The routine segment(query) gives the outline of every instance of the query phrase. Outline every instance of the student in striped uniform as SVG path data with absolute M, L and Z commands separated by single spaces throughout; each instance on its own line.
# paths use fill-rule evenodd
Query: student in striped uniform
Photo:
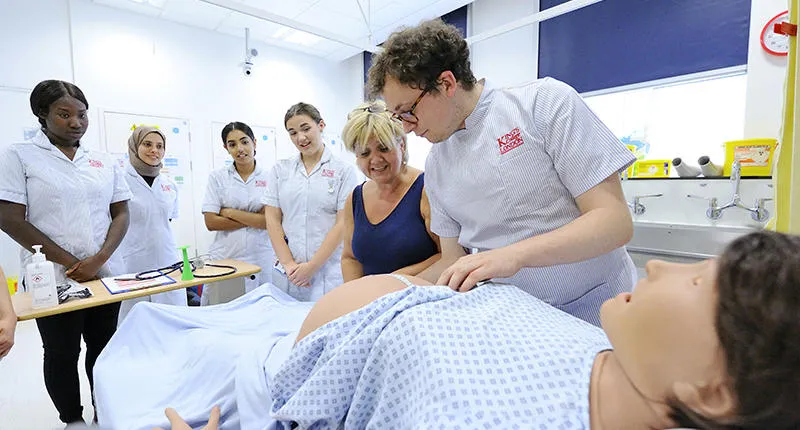
M 132 196 L 121 169 L 109 155 L 92 150 L 84 135 L 88 127 L 88 102 L 82 91 L 72 83 L 55 80 L 47 80 L 39 83 L 31 92 L 30 101 L 32 111 L 42 127 L 30 141 L 12 144 L 0 154 L 0 228 L 22 247 L 20 266 L 24 269 L 32 256 L 32 244 L 42 244 L 47 259 L 55 264 L 57 281 L 62 282 L 66 277 L 81 282 L 121 274 L 122 264 L 116 250 L 126 233 L 129 222 L 128 201 Z M 62 421 L 66 424 L 83 421 L 78 366 L 82 337 L 86 345 L 85 369 L 92 387 L 95 361 L 116 330 L 120 303 L 113 303 L 36 319 L 44 350 L 43 365 L 45 385 Z
M 511 88 L 499 88 L 484 80 L 477 81 L 470 69 L 468 45 L 457 29 L 436 19 L 392 34 L 369 70 L 369 92 L 382 95 L 391 111 L 403 121 L 405 129 L 434 143 L 426 163 L 426 184 L 432 211 L 431 230 L 441 238 L 442 259 L 420 275 L 424 278 L 466 292 L 482 280 L 495 279 L 515 285 L 557 307 L 594 324 L 599 324 L 599 309 L 604 300 L 632 288 L 636 270 L 624 247 L 632 235 L 632 222 L 617 175 L 636 159 L 591 111 L 572 87 L 550 78 Z M 466 256 L 464 246 L 478 252 Z

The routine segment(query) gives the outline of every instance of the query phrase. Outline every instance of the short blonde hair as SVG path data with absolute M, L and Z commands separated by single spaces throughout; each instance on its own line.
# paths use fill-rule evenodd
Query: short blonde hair
M 356 154 L 368 146 L 369 141 L 373 138 L 390 149 L 398 148 L 402 151 L 403 163 L 408 163 L 408 151 L 403 145 L 406 141 L 406 135 L 401 122 L 393 117 L 392 113 L 388 111 L 384 102 L 379 100 L 361 104 L 348 115 L 348 120 L 342 132 L 342 139 L 347 150 Z

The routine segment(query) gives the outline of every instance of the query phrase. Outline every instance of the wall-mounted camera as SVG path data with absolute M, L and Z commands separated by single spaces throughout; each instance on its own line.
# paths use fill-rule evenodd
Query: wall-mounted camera
M 249 28 L 245 28 L 245 54 L 244 61 L 241 65 L 245 76 L 249 76 L 252 74 L 253 62 L 254 57 L 258 56 L 258 51 L 254 48 L 250 48 L 249 44 L 250 40 L 250 33 Z

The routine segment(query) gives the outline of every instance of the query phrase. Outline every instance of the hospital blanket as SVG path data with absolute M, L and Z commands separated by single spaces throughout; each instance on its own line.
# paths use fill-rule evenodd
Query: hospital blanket
M 94 370 L 94 384 L 99 423 L 102 427 L 118 430 L 131 429 L 151 429 L 155 426 L 170 428 L 163 412 L 166 407 L 173 407 L 194 429 L 206 424 L 212 406 L 221 406 L 221 429 L 266 429 L 275 423 L 270 417 L 270 380 L 291 350 L 300 327 L 312 304 L 298 302 L 268 283 L 229 303 L 205 307 L 178 307 L 144 302 L 136 304 L 99 357 Z
M 330 322 L 306 337 L 297 345 L 273 381 L 273 415 L 287 429 L 294 423 L 305 429 L 497 429 L 589 429 L 589 389 L 591 369 L 596 355 L 611 346 L 601 330 L 556 309 L 510 285 L 489 283 L 467 293 L 456 293 L 445 287 L 412 287 L 383 297 L 361 309 Z

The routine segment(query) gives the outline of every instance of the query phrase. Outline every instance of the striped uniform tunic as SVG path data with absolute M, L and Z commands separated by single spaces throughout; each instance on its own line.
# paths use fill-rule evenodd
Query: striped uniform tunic
M 426 183 L 432 211 L 431 230 L 442 237 L 458 237 L 461 246 L 482 251 L 498 248 L 560 228 L 582 215 L 574 199 L 635 161 L 634 156 L 594 114 L 571 87 L 550 77 L 523 86 L 501 89 L 485 84 L 477 106 L 465 120 L 465 128 L 456 132 L 444 142 L 434 145 L 426 161 Z M 525 268 L 512 277 L 497 280 L 515 285 L 540 299 L 589 322 L 599 325 L 599 308 L 603 301 L 621 292 L 631 290 L 636 269 L 623 246 L 610 252 L 582 262 L 535 268 Z
M 39 131 L 29 142 L 13 144 L 0 153 L 0 200 L 26 205 L 26 220 L 56 243 L 60 247 L 79 259 L 84 259 L 98 253 L 106 239 L 111 222 L 110 204 L 131 199 L 132 195 L 125 180 L 123 171 L 108 154 L 92 151 L 82 143 L 71 160 L 52 144 L 43 132 Z M 114 253 L 99 271 L 100 276 L 119 275 L 124 269 L 119 253 Z M 32 255 L 27 249 L 21 249 L 21 270 L 23 278 L 26 266 L 30 261 Z M 63 281 L 66 268 L 54 263 L 58 281 Z

